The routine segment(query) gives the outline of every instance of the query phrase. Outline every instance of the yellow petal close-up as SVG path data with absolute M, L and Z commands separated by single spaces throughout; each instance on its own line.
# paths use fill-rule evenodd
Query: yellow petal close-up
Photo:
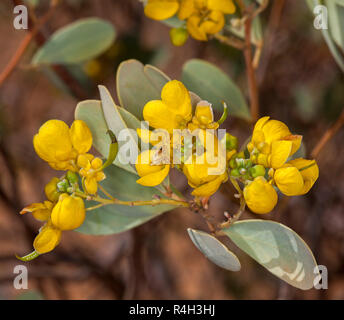
M 36 153 L 44 160 L 48 162 L 55 162 L 67 160 L 73 158 L 74 154 L 69 132 L 69 128 L 66 123 L 60 120 L 49 120 L 41 126 L 38 133 L 34 137 L 33 142 Z
M 300 171 L 304 181 L 304 185 L 302 191 L 301 189 L 300 195 L 306 194 L 312 187 L 318 178 L 319 176 L 319 169 L 317 163 L 313 160 L 309 160 L 301 158 L 300 158 L 289 161 L 288 164 L 294 166 L 299 170 L 306 167 L 310 166 L 309 168 Z
M 181 20 L 185 20 L 191 16 L 194 12 L 196 9 L 194 4 L 194 0 L 181 0 L 180 2 L 180 6 L 178 14 L 178 18 Z
M 139 184 L 145 186 L 149 186 L 151 187 L 156 186 L 162 183 L 167 176 L 169 172 L 170 168 L 170 165 L 165 165 L 161 166 L 156 166 L 158 167 L 162 167 L 162 169 L 158 171 L 151 173 L 141 177 L 141 178 L 136 181 Z
M 271 154 L 269 159 L 270 165 L 270 167 L 275 169 L 279 168 L 284 165 L 291 153 L 292 147 L 292 142 L 290 141 L 280 140 L 282 141 L 273 141 L 271 147 Z
M 138 174 L 141 178 L 136 181 L 139 184 L 146 186 L 154 186 L 158 185 L 166 178 L 168 174 L 170 169 L 170 165 L 166 164 L 167 165 L 152 165 L 151 162 L 155 152 L 154 150 L 146 150 L 138 155 L 135 165 Z
M 72 144 L 74 148 L 79 154 L 83 154 L 87 152 L 91 149 L 92 145 L 92 134 L 90 130 L 85 122 L 81 120 L 75 120 L 72 125 L 70 129 L 70 133 Z
M 58 200 L 59 196 L 59 194 L 57 188 L 57 184 L 60 180 L 59 178 L 55 177 L 53 177 L 45 187 L 44 190 L 47 197 L 50 201 L 55 202 Z
M 33 245 L 36 251 L 40 254 L 48 253 L 49 252 L 53 250 L 59 244 L 61 237 L 61 230 L 58 229 L 54 227 L 49 224 L 48 224 L 43 227 L 42 228 L 40 232 L 36 237 L 34 241 Z
M 202 28 L 201 27 L 201 17 L 197 15 L 193 14 L 187 21 L 187 29 L 191 36 L 195 39 L 201 41 L 206 41 L 208 40 L 207 35 L 204 29 Z
M 273 210 L 277 203 L 278 199 L 277 193 L 271 184 L 266 181 L 263 177 L 257 177 L 254 181 L 244 188 L 244 197 L 247 205 L 250 209 L 252 211 L 259 214 L 263 214 L 268 213 Z
M 179 8 L 179 1 L 177 0 L 148 0 L 146 6 L 145 4 L 144 12 L 146 16 L 152 19 L 157 20 L 164 20 L 169 18 L 175 15 L 177 12 Z
M 285 167 L 276 170 L 274 176 L 274 180 L 279 190 L 284 194 L 288 196 L 294 196 L 298 195 L 302 192 L 304 185 L 304 181 L 302 176 L 298 169 L 294 167 Z
M 285 137 L 291 135 L 291 132 L 290 132 L 288 127 L 282 122 L 277 120 L 269 120 L 262 126 L 262 130 L 264 134 L 266 142 L 270 143 L 274 141 L 281 140 Z
M 208 9 L 213 10 L 217 10 L 222 12 L 226 14 L 233 14 L 236 10 L 236 8 L 232 0 L 208 0 L 207 3 L 207 5 Z
M 224 14 L 220 11 L 212 11 L 208 16 L 206 20 L 202 23 L 201 22 L 200 28 L 203 29 L 206 34 L 215 34 L 219 32 L 224 27 L 225 23 L 225 19 Z
M 83 199 L 79 197 L 74 196 L 70 196 L 66 194 L 62 194 L 58 202 L 55 206 L 52 211 L 51 217 L 51 221 L 54 226 L 61 230 L 72 230 L 77 228 L 81 226 L 85 219 L 85 207 Z
M 222 183 L 227 180 L 228 177 L 227 174 L 223 174 L 223 175 L 218 176 L 213 180 L 206 183 L 200 186 L 195 188 L 191 194 L 195 196 L 203 197 L 207 197 L 213 195 L 219 188 Z

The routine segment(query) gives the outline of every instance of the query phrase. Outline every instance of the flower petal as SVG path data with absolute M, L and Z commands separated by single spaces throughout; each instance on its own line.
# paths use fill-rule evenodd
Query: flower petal
M 181 20 L 185 20 L 191 16 L 195 10 L 194 1 L 195 0 L 181 0 L 180 7 L 178 14 L 178 18 Z
M 219 188 L 222 183 L 227 179 L 227 174 L 225 174 L 220 176 L 219 176 L 215 179 L 200 186 L 193 190 L 192 194 L 193 196 L 206 197 L 213 195 Z
M 81 120 L 75 120 L 72 125 L 70 129 L 70 134 L 72 143 L 74 148 L 79 154 L 83 154 L 89 151 L 92 146 L 92 134 L 90 130 L 85 122 Z
M 235 12 L 236 10 L 236 8 L 232 0 L 208 0 L 208 4 L 207 5 L 208 9 L 213 10 L 218 10 L 226 14 L 231 14 Z
M 299 170 L 308 166 L 314 163 L 314 165 L 304 170 L 301 170 L 300 172 L 303 178 L 304 182 L 304 186 L 301 192 L 300 191 L 300 195 L 306 194 L 312 187 L 318 178 L 319 176 L 319 169 L 317 163 L 313 160 L 309 160 L 301 158 L 300 158 L 292 160 L 287 163 L 294 166 Z
M 207 35 L 204 29 L 202 28 L 200 28 L 201 19 L 202 18 L 197 15 L 192 15 L 187 21 L 187 29 L 191 36 L 195 39 L 201 41 L 206 41 L 208 40 Z
M 278 199 L 277 193 L 273 187 L 262 177 L 257 177 L 254 181 L 244 188 L 244 196 L 247 206 L 254 212 L 260 214 L 268 213 L 273 210 L 277 203 Z
M 295 167 L 287 167 L 283 168 L 277 169 L 274 175 L 274 182 L 275 180 L 277 186 L 282 193 L 288 196 L 294 196 L 298 195 L 302 192 L 304 185 L 304 181 L 302 176 L 298 169 Z
M 273 141 L 271 147 L 271 154 L 269 158 L 270 167 L 277 169 L 281 167 L 287 160 L 290 155 L 292 148 L 292 142 L 283 140 L 281 141 Z
M 270 120 L 264 124 L 262 128 L 265 137 L 265 141 L 270 143 L 274 141 L 281 140 L 285 137 L 291 135 L 291 134 L 288 127 L 282 122 L 277 120 Z
M 170 165 L 167 165 L 163 166 L 163 169 L 144 176 L 137 180 L 136 182 L 144 186 L 152 186 L 150 187 L 156 186 L 163 182 L 165 178 L 166 178 L 168 174 L 170 169 Z M 162 166 L 158 166 L 156 167 L 160 167 Z
M 148 1 L 144 9 L 144 12 L 146 16 L 152 19 L 157 20 L 164 20 L 169 18 L 173 16 L 177 13 L 179 7 L 179 3 L 178 0 L 148 0 Z

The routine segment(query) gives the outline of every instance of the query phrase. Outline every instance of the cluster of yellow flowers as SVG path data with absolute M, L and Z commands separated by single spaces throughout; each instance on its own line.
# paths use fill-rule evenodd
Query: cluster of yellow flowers
M 143 113 L 144 118 L 154 129 L 165 129 L 169 133 L 168 145 L 158 137 L 156 130 L 152 132 L 137 131 L 141 139 L 153 145 L 153 149 L 144 151 L 137 157 L 136 168 L 140 178 L 137 183 L 147 186 L 155 186 L 161 184 L 173 166 L 183 172 L 193 190 L 192 195 L 205 198 L 210 196 L 216 192 L 222 183 L 227 181 L 229 177 L 240 182 L 243 188 L 243 196 L 248 207 L 255 213 L 269 213 L 275 206 L 278 199 L 277 188 L 284 194 L 288 196 L 302 195 L 308 192 L 318 178 L 319 170 L 315 161 L 301 158 L 292 160 L 289 159 L 300 148 L 302 136 L 292 134 L 284 123 L 264 117 L 256 122 L 251 141 L 247 145 L 246 152 L 237 152 L 237 138 L 227 133 L 224 140 L 225 146 L 225 155 L 220 153 L 218 147 L 218 138 L 214 130 L 218 129 L 220 121 L 215 122 L 212 108 L 210 103 L 206 101 L 198 102 L 193 116 L 190 94 L 181 82 L 174 80 L 167 83 L 163 88 L 161 94 L 161 100 L 154 100 L 149 102 L 144 106 Z M 197 130 L 196 141 L 192 143 L 191 150 L 196 150 L 197 143 L 202 145 L 203 152 L 182 158 L 181 163 L 175 164 L 171 156 L 173 149 L 179 145 L 175 143 L 176 129 L 181 129 L 189 131 Z M 219 173 L 210 173 L 212 168 L 218 167 L 220 162 L 224 162 L 225 170 Z M 209 163 L 207 156 L 211 151 L 217 160 Z M 185 140 L 181 140 L 182 150 L 186 150 Z M 167 157 L 162 151 L 165 143 L 165 150 L 170 151 Z M 212 140 L 209 151 L 209 145 L 204 142 L 208 139 Z
M 278 188 L 285 195 L 290 196 L 303 195 L 309 191 L 319 176 L 319 170 L 315 160 L 308 160 L 301 158 L 287 161 L 299 149 L 301 144 L 302 136 L 291 134 L 290 130 L 283 122 L 269 119 L 271 117 L 262 117 L 255 125 L 251 141 L 247 144 L 247 149 L 249 153 L 249 159 L 238 158 L 232 161 L 232 168 L 231 175 L 239 178 L 245 183 L 244 194 L 246 203 L 251 210 L 257 213 L 267 213 L 271 211 L 277 203 L 278 198 L 277 193 L 274 187 Z M 241 165 L 248 162 L 256 165 L 247 169 Z
M 208 36 L 215 34 L 222 30 L 225 24 L 225 15 L 235 13 L 236 8 L 232 0 L 147 0 L 144 11 L 146 16 L 152 19 L 159 20 L 164 20 L 172 17 L 177 14 L 178 18 L 186 22 L 186 28 L 188 33 L 194 38 L 201 41 L 205 41 L 208 40 Z M 186 39 L 183 35 L 183 28 L 178 29 L 172 29 L 171 33 L 172 41 L 177 45 L 182 45 Z
M 181 81 L 173 80 L 165 84 L 161 92 L 161 100 L 153 100 L 146 103 L 143 109 L 143 117 L 155 131 L 144 129 L 137 129 L 139 137 L 148 147 L 139 154 L 135 163 L 137 172 L 140 177 L 136 182 L 144 186 L 156 186 L 163 183 L 172 168 L 180 170 L 185 176 L 193 189 L 192 194 L 198 204 L 207 199 L 217 191 L 221 185 L 229 179 L 240 194 L 242 204 L 246 204 L 255 213 L 269 213 L 275 206 L 278 199 L 277 190 L 288 196 L 302 195 L 308 192 L 319 176 L 319 170 L 315 161 L 301 158 L 290 160 L 300 147 L 302 136 L 292 134 L 284 123 L 264 117 L 256 122 L 251 139 L 243 151 L 238 152 L 238 139 L 227 132 L 223 138 L 219 139 L 219 126 L 227 116 L 227 108 L 224 103 L 224 113 L 219 120 L 215 121 L 211 104 L 190 93 Z M 106 163 L 89 153 L 92 146 L 92 134 L 86 123 L 80 120 L 74 121 L 71 127 L 59 120 L 48 120 L 40 129 L 33 139 L 34 147 L 38 155 L 54 169 L 65 171 L 61 178 L 54 177 L 45 187 L 46 200 L 42 203 L 34 203 L 24 208 L 20 214 L 32 213 L 35 219 L 46 222 L 33 242 L 34 252 L 20 259 L 27 261 L 52 250 L 59 244 L 62 231 L 76 229 L 83 224 L 86 214 L 84 200 L 95 200 L 104 204 L 117 203 L 132 205 L 132 200 L 128 203 L 116 199 L 108 200 L 99 198 L 97 194 L 99 182 L 105 179 L 104 168 L 113 163 L 117 153 L 117 143 L 112 132 L 109 132 L 111 140 L 109 155 Z M 145 201 L 140 205 L 153 203 Z
M 144 106 L 143 113 L 144 120 L 149 122 L 149 125 L 153 128 L 166 130 L 170 136 L 168 138 L 168 146 L 164 145 L 167 142 L 158 139 L 156 131 L 150 132 L 145 132 L 142 130 L 138 130 L 138 134 L 141 139 L 154 145 L 154 149 L 143 151 L 138 157 L 136 161 L 136 168 L 137 172 L 141 178 L 136 182 L 145 186 L 155 186 L 161 184 L 169 173 L 171 167 L 176 167 L 184 173 L 188 180 L 189 185 L 194 188 L 192 195 L 199 197 L 208 197 L 215 193 L 222 183 L 228 179 L 226 164 L 226 160 L 231 158 L 235 151 L 236 146 L 227 149 L 227 152 L 222 156 L 218 149 L 219 142 L 214 130 L 219 127 L 219 123 L 214 121 L 213 111 L 210 103 L 203 101 L 198 102 L 193 116 L 190 93 L 180 81 L 172 80 L 163 87 L 161 94 L 161 100 L 154 100 L 149 102 Z M 202 146 L 200 154 L 192 152 L 189 158 L 181 158 L 181 163 L 173 164 L 176 162 L 172 158 L 173 150 L 179 146 L 176 140 L 180 141 L 181 149 L 186 153 L 186 147 L 190 148 L 191 151 L 195 151 L 197 142 Z M 179 139 L 180 129 L 192 133 L 196 130 L 196 140 L 190 146 L 186 146 L 183 139 Z M 223 166 L 220 174 L 209 174 L 212 168 L 221 167 L 221 162 Z M 208 160 L 207 153 L 212 152 L 215 158 L 214 162 Z M 169 151 L 167 158 L 161 150 L 162 146 Z M 212 142 L 206 144 L 206 140 Z
M 86 194 L 96 194 L 98 187 L 98 182 L 104 179 L 105 175 L 102 170 L 103 163 L 101 159 L 97 158 L 87 152 L 92 148 L 92 134 L 85 122 L 78 120 L 74 121 L 70 129 L 65 122 L 58 120 L 50 120 L 41 126 L 40 130 L 34 137 L 33 142 L 35 150 L 40 157 L 50 165 L 53 169 L 67 171 L 61 178 L 54 177 L 45 187 L 45 192 L 47 200 L 42 203 L 34 203 L 24 208 L 20 214 L 31 213 L 37 220 L 45 222 L 34 242 L 34 252 L 26 257 L 31 259 L 41 254 L 47 253 L 52 250 L 59 244 L 62 231 L 69 230 L 73 230 L 81 226 L 85 219 L 85 209 L 84 200 L 76 193 L 81 192 L 79 188 L 79 177 L 81 177 L 83 188 Z

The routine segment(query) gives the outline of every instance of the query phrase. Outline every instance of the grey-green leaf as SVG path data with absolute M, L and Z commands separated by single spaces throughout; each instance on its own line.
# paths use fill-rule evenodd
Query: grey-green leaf
M 133 164 L 136 159 L 139 152 L 138 145 L 138 137 L 136 131 L 137 128 L 140 128 L 140 121 L 133 116 L 128 119 L 129 125 L 125 122 L 120 112 L 119 113 L 120 108 L 116 106 L 108 90 L 103 86 L 99 86 L 102 108 L 106 123 L 108 128 L 113 131 L 118 141 L 119 148 L 119 152 L 117 156 L 115 164 L 129 171 L 133 171 L 127 167 L 131 166 L 135 173 L 136 172 Z M 121 153 L 125 144 L 131 145 L 130 149 L 136 154 L 130 156 L 134 158 L 132 164 L 128 163 L 124 163 L 125 158 L 122 156 L 125 156 Z M 126 133 L 126 138 L 130 138 L 126 141 L 122 140 L 120 136 L 121 132 L 123 134 L 125 129 Z M 128 114 L 130 113 L 122 109 Z M 132 129 L 130 130 L 126 130 L 127 129 Z
M 249 109 L 240 89 L 225 73 L 215 66 L 205 61 L 197 59 L 191 59 L 183 66 L 182 81 L 190 91 L 194 92 L 203 99 L 208 101 L 213 104 L 214 108 L 221 112 L 223 111 L 222 101 L 226 102 L 228 106 L 230 116 L 234 116 L 248 120 L 250 119 Z
M 246 220 L 237 222 L 228 228 L 223 230 L 230 239 L 241 249 L 272 273 L 291 285 L 300 289 L 307 290 L 313 288 L 313 283 L 318 271 L 315 259 L 311 251 L 302 238 L 289 228 L 279 223 L 271 221 L 258 220 Z
M 145 206 L 135 206 L 110 205 L 87 212 L 85 223 L 77 231 L 88 234 L 99 235 L 114 234 L 126 231 L 142 224 L 156 217 L 161 214 L 174 208 L 174 206 L 167 205 Z M 146 187 L 136 184 L 137 176 L 116 166 L 112 165 L 105 169 L 106 179 L 101 184 L 111 195 L 123 201 L 138 200 L 151 200 L 155 194 L 163 197 L 156 188 Z M 87 205 L 89 207 L 97 204 L 96 203 L 89 202 Z
M 213 236 L 205 232 L 196 230 L 189 228 L 187 230 L 190 237 L 195 246 L 211 261 L 218 266 L 231 271 L 238 271 L 242 268 L 240 262 L 238 259 L 229 249 Z
M 152 100 L 161 99 L 161 93 L 162 87 L 171 79 L 155 67 L 148 65 L 145 66 L 140 62 L 136 60 L 129 60 L 121 63 L 117 71 L 117 91 L 119 100 L 122 107 L 126 109 L 134 115 L 140 120 L 143 120 L 142 109 L 147 102 Z
M 37 51 L 32 60 L 32 64 L 36 65 L 43 64 L 74 64 L 86 61 L 99 55 L 109 48 L 114 41 L 115 37 L 115 30 L 112 24 L 104 20 L 97 18 L 88 18 L 84 19 L 81 19 L 60 29 L 54 33 L 46 43 Z
M 75 119 L 84 120 L 92 132 L 93 140 L 93 144 L 97 151 L 105 158 L 108 156 L 110 141 L 107 131 L 109 129 L 104 117 L 102 109 L 102 105 L 100 101 L 94 100 L 86 100 L 78 104 L 75 113 Z M 125 126 L 129 128 L 136 129 L 135 127 L 139 121 L 125 109 L 115 106 L 116 110 L 116 116 L 118 112 L 121 117 L 125 122 L 120 125 Z M 130 165 L 120 163 L 117 157 L 114 164 L 132 173 L 136 174 L 136 170 Z

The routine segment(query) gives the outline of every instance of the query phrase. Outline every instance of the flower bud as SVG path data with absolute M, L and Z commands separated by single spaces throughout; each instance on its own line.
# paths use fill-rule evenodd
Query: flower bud
M 240 175 L 240 173 L 238 169 L 233 169 L 230 171 L 230 175 L 233 177 L 239 177 Z
M 263 177 L 259 176 L 255 180 L 245 187 L 243 192 L 245 200 L 247 205 L 253 212 L 261 214 L 268 213 L 273 210 L 273 209 L 277 203 L 278 199 L 277 193 L 271 184 L 266 181 Z
M 226 133 L 226 149 L 230 151 L 232 150 L 236 150 L 238 147 L 238 141 L 237 137 L 234 136 L 228 133 Z
M 67 192 L 67 190 L 70 186 L 68 181 L 67 179 L 63 179 L 63 180 L 57 183 L 57 188 L 59 192 Z
M 259 176 L 264 176 L 266 171 L 264 167 L 261 165 L 255 165 L 255 166 L 249 169 L 249 172 L 252 177 L 255 178 Z
M 79 177 L 75 172 L 69 171 L 68 171 L 66 175 L 66 177 L 70 184 L 73 184 L 78 183 L 79 179 Z
M 55 202 L 57 201 L 60 195 L 57 186 L 57 184 L 60 180 L 56 177 L 55 177 L 50 180 L 50 182 L 45 186 L 44 190 L 48 200 Z
M 40 232 L 36 237 L 34 241 L 33 245 L 35 249 L 39 254 L 43 254 L 51 251 L 59 244 L 61 237 L 61 231 L 50 224 L 46 224 L 43 228 L 41 228 Z
M 188 38 L 188 34 L 189 35 L 186 29 L 184 28 L 172 28 L 170 31 L 170 37 L 171 41 L 174 46 L 180 46 L 184 45 Z
M 66 194 L 62 194 L 58 202 L 52 210 L 51 219 L 53 225 L 61 230 L 72 230 L 77 228 L 81 226 L 85 219 L 85 208 L 84 201 L 80 197 L 72 196 Z

